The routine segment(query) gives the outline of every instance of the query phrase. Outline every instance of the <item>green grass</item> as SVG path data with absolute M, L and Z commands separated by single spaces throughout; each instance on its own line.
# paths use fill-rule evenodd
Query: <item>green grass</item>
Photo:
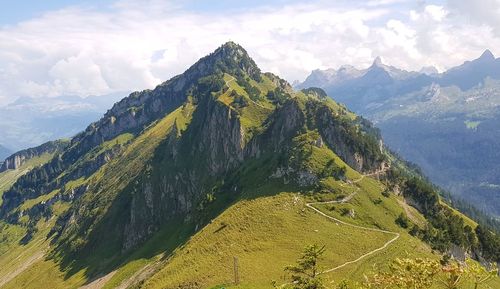
M 60 272 L 58 266 L 52 261 L 45 258 L 45 254 L 48 252 L 51 240 L 46 238 L 50 229 L 54 224 L 56 218 L 52 218 L 47 221 L 40 221 L 37 225 L 38 231 L 27 245 L 21 245 L 19 242 L 26 232 L 22 226 L 0 223 L 0 284 L 0 288 L 67 288 L 84 282 L 82 271 L 66 281 L 64 272 Z M 64 204 L 59 201 L 53 207 L 55 215 L 59 215 L 68 208 L 68 204 Z
M 26 210 L 31 208 L 35 205 L 48 200 L 57 195 L 58 192 L 59 194 L 59 190 L 54 190 L 48 194 L 42 195 L 34 199 L 29 199 L 24 202 L 20 205 L 20 209 L 22 210 Z
M 174 252 L 165 267 L 144 284 L 144 288 L 169 288 L 195 282 L 205 289 L 220 284 L 232 284 L 233 257 L 238 256 L 241 282 L 253 288 L 269 288 L 272 280 L 283 282 L 283 268 L 294 261 L 306 244 L 313 243 L 325 244 L 327 251 L 321 266 L 326 269 L 356 258 L 366 252 L 376 248 L 391 238 L 387 234 L 370 232 L 336 224 L 305 207 L 305 200 L 302 195 L 290 193 L 283 193 L 276 196 L 258 198 L 251 200 L 243 200 L 232 206 L 199 232 L 184 246 Z M 368 238 L 372 242 L 365 242 Z
M 131 141 L 134 137 L 134 135 L 130 133 L 124 133 L 120 135 L 111 140 L 104 142 L 100 145 L 100 150 L 95 154 L 97 155 L 114 147 L 115 146 L 124 145 Z
M 382 246 L 386 242 L 394 237 L 394 235 L 360 229 L 335 223 L 305 207 L 305 202 L 320 199 L 337 198 L 339 194 L 346 195 L 354 191 L 359 191 L 353 201 L 353 206 L 359 213 L 355 219 L 337 215 L 325 206 L 319 205 L 327 213 L 351 223 L 376 228 L 381 228 L 401 232 L 402 236 L 386 250 L 375 254 L 357 263 L 349 265 L 338 271 L 325 275 L 329 282 L 342 280 L 347 276 L 355 280 L 361 280 L 364 272 L 395 257 L 416 256 L 427 256 L 438 258 L 429 248 L 419 240 L 408 235 L 393 222 L 403 210 L 398 204 L 394 195 L 375 205 L 373 201 L 384 197 L 380 194 L 385 188 L 378 181 L 368 178 L 353 184 L 327 178 L 323 181 L 337 189 L 335 194 L 306 195 L 294 193 L 266 194 L 265 189 L 273 191 L 284 185 L 270 183 L 259 188 L 259 193 L 244 193 L 251 199 L 241 200 L 225 211 L 191 239 L 188 243 L 175 251 L 168 260 L 165 267 L 144 283 L 144 288 L 167 288 L 196 284 L 206 289 L 220 284 L 230 288 L 270 288 L 271 280 L 277 280 L 278 284 L 286 282 L 283 278 L 283 268 L 294 261 L 306 244 L 318 243 L 326 245 L 327 253 L 319 265 L 324 269 L 332 268 Z M 234 256 L 238 257 L 239 263 L 241 285 L 232 287 L 232 261 Z M 358 173 L 348 168 L 347 175 L 352 181 L 361 178 Z M 318 162 L 323 162 L 317 157 L 311 158 Z M 338 164 L 344 163 L 338 158 Z M 253 174 L 251 169 L 246 172 Z
M 370 178 L 367 177 L 354 185 L 359 187 L 358 193 L 348 202 L 344 204 L 324 205 L 318 206 L 321 210 L 349 223 L 388 230 L 398 230 L 398 226 L 395 224 L 395 220 L 403 210 L 397 202 L 396 195 L 395 197 L 392 193 L 388 199 L 382 196 L 381 192 L 385 189 L 382 184 Z M 353 209 L 355 213 L 355 217 L 353 218 L 342 215 L 342 208 Z M 333 205 L 334 209 L 331 208 Z
M 39 156 L 33 158 L 27 161 L 21 166 L 15 170 L 8 170 L 0 173 L 0 206 L 3 201 L 1 197 L 3 193 L 9 189 L 15 182 L 18 178 L 30 171 L 33 168 L 44 164 L 53 158 L 53 154 L 46 153 Z
M 82 271 L 74 275 L 67 279 L 65 277 L 65 273 L 59 271 L 58 266 L 53 260 L 47 260 L 43 259 L 37 262 L 36 262 L 24 271 L 13 280 L 5 285 L 2 289 L 15 289 L 22 288 L 27 289 L 50 288 L 77 288 L 84 283 L 84 272 Z
M 162 140 L 168 135 L 174 125 L 179 129 L 185 128 L 185 123 L 189 121 L 193 108 L 192 104 L 187 104 L 147 128 L 143 134 L 135 139 L 130 140 L 130 136 L 119 136 L 120 143 L 130 142 L 125 148 L 122 156 L 109 162 L 87 179 L 77 179 L 66 184 L 66 189 L 77 187 L 86 182 L 93 183 L 100 182 L 103 191 L 99 194 L 94 196 L 98 201 L 105 203 L 110 193 L 119 191 L 126 183 L 123 178 L 129 178 L 140 173 L 149 159 L 154 155 L 154 151 Z M 32 264 L 18 275 L 14 280 L 6 284 L 6 288 L 75 288 L 87 282 L 88 275 L 86 266 L 80 268 L 68 275 L 69 268 L 61 269 L 58 258 L 52 259 L 42 259 Z M 1 270 L 17 270 L 27 259 L 23 257 L 18 259 L 17 255 L 29 257 L 34 255 L 41 250 L 47 250 L 50 240 L 44 239 L 55 221 L 57 216 L 69 208 L 70 204 L 59 201 L 53 205 L 54 217 L 50 219 L 50 223 L 43 226 L 28 245 L 23 246 L 18 244 L 25 232 L 23 227 L 7 225 L 6 230 L 2 229 L 10 239 L 8 242 L 0 242 L 0 249 L 10 253 L 0 256 L 0 276 L 4 275 Z M 21 207 L 28 208 L 51 197 L 59 191 L 56 190 L 47 195 L 25 202 Z M 99 203 L 93 213 L 102 214 L 106 211 L 107 207 Z M 99 255 L 90 256 L 89 261 L 100 263 Z M 139 258 L 135 263 L 130 261 L 129 266 L 133 267 L 142 262 Z M 115 145 L 117 140 L 115 139 L 108 144 Z M 158 245 L 151 245 L 151 248 L 162 248 Z M 85 194 L 86 199 L 93 195 Z M 148 251 L 150 255 L 156 255 Z
M 221 284 L 228 288 L 271 288 L 270 281 L 275 279 L 280 284 L 285 282 L 282 269 L 287 264 L 291 264 L 300 253 L 301 248 L 306 244 L 317 243 L 326 245 L 327 253 L 319 265 L 324 269 L 334 267 L 383 245 L 392 235 L 369 231 L 336 224 L 304 207 L 305 202 L 319 199 L 317 195 L 313 196 L 289 193 L 283 193 L 276 196 L 259 197 L 249 200 L 242 200 L 228 209 L 197 234 L 184 246 L 175 251 L 169 259 L 164 268 L 143 284 L 145 288 L 166 288 L 196 284 L 204 288 L 211 288 Z M 381 196 L 386 187 L 374 179 L 366 177 L 358 182 L 351 183 L 338 181 L 329 178 L 321 181 L 337 189 L 335 194 L 320 194 L 320 199 L 336 198 L 339 194 L 346 195 L 354 191 L 359 191 L 348 204 L 338 206 L 335 210 L 331 210 L 328 205 L 317 205 L 322 211 L 346 222 L 372 228 L 379 228 L 400 233 L 400 238 L 390 245 L 387 249 L 324 276 L 328 282 L 338 282 L 344 279 L 349 279 L 361 282 L 364 275 L 384 268 L 389 260 L 407 257 L 411 258 L 422 257 L 437 259 L 442 258 L 420 240 L 411 236 L 394 222 L 397 216 L 404 211 L 398 202 L 398 197 L 392 194 L 388 197 Z M 239 263 L 241 284 L 237 286 L 232 285 L 232 261 L 234 256 L 238 257 Z M 338 211 L 343 206 L 354 209 L 356 213 L 354 218 L 343 216 Z M 352 181 L 358 180 L 360 175 L 348 167 L 347 174 Z M 415 210 L 416 218 L 424 218 Z M 491 284 L 500 284 L 496 278 Z
M 224 74 L 223 78 L 229 88 L 227 91 L 219 96 L 218 100 L 234 109 L 236 109 L 231 106 L 234 100 L 231 96 L 231 93 L 235 92 L 246 100 L 247 105 L 242 108 L 237 108 L 240 118 L 240 122 L 245 131 L 245 141 L 247 141 L 251 138 L 255 131 L 262 127 L 264 122 L 272 112 L 274 108 L 274 106 L 264 98 L 268 91 L 273 85 L 268 78 L 264 76 L 262 82 L 258 83 L 253 80 L 250 80 L 251 85 L 258 87 L 261 92 L 262 99 L 256 100 L 258 101 L 251 100 L 247 92 L 237 82 L 234 77 L 228 74 Z

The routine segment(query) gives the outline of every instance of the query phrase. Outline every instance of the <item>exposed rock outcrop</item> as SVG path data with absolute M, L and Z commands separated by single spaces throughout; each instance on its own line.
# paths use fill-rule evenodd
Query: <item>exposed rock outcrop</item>
M 5 159 L 3 163 L 0 167 L 0 172 L 8 170 L 13 170 L 17 169 L 21 166 L 27 161 L 35 157 L 40 156 L 44 154 L 52 154 L 56 152 L 61 151 L 68 146 L 68 141 L 62 140 L 52 141 L 43 144 L 37 147 L 27 149 L 17 152 Z

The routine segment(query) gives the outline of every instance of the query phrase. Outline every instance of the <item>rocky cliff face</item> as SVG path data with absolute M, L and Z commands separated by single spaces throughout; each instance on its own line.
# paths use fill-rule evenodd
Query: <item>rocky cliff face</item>
M 196 208 L 204 199 L 216 182 L 243 162 L 244 154 L 244 134 L 237 113 L 225 105 L 211 98 L 200 100 L 189 127 L 177 138 L 178 131 L 172 131 L 159 152 L 162 156 L 160 162 L 152 164 L 151 172 L 140 177 L 132 189 L 134 193 L 130 201 L 130 208 L 127 219 L 123 229 L 123 251 L 130 249 L 146 239 L 152 233 L 175 218 L 189 220 L 196 212 Z
M 68 142 L 63 140 L 57 141 L 51 141 L 34 148 L 31 148 L 17 152 L 6 158 L 3 163 L 0 167 L 0 172 L 8 170 L 13 170 L 17 169 L 30 159 L 40 156 L 47 153 L 50 154 L 61 151 L 68 146 Z
M 218 183 L 227 183 L 233 174 L 246 166 L 248 162 L 269 155 L 282 156 L 287 159 L 293 146 L 292 138 L 309 131 L 319 130 L 326 140 L 320 136 L 314 140 L 313 145 L 332 149 L 348 163 L 357 169 L 366 171 L 379 169 L 383 162 L 383 157 L 377 140 L 373 140 L 377 150 L 375 154 L 378 159 L 373 160 L 362 154 L 370 149 L 364 143 L 354 147 L 355 138 L 365 138 L 361 132 L 351 131 L 352 136 L 345 132 L 355 128 L 355 124 L 340 120 L 316 96 L 300 100 L 291 98 L 270 115 L 261 132 L 253 136 L 248 143 L 244 143 L 244 133 L 239 115 L 236 111 L 212 98 L 200 101 L 192 120 L 188 127 L 179 138 L 169 138 L 161 151 L 163 155 L 161 163 L 152 166 L 151 173 L 141 177 L 133 189 L 127 220 L 122 232 L 123 243 L 122 252 L 132 248 L 148 238 L 151 234 L 174 219 L 183 219 L 187 222 L 197 217 L 199 205 L 206 202 L 207 194 L 211 194 Z M 314 186 L 321 177 L 317 173 L 307 169 L 284 164 L 278 164 L 269 178 L 282 179 L 287 183 L 305 187 Z M 317 106 L 325 110 L 317 118 L 327 123 L 313 120 L 306 110 L 310 106 Z M 226 187 L 237 195 L 239 185 Z M 171 135 L 179 133 L 171 131 Z M 274 166 L 268 162 L 269 167 Z
M 359 127 L 352 123 L 341 118 L 336 118 L 331 110 L 327 106 L 319 107 L 315 106 L 310 108 L 312 113 L 315 117 L 318 124 L 319 130 L 324 140 L 332 150 L 350 166 L 358 171 L 364 172 L 375 171 L 379 169 L 384 165 L 383 146 L 380 145 L 380 141 L 376 136 L 368 134 L 367 130 L 371 127 L 365 127 L 362 123 Z

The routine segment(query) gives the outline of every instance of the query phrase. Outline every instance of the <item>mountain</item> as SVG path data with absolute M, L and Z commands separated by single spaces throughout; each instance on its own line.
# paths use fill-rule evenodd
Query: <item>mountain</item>
M 342 66 L 337 70 L 332 69 L 322 70 L 314 70 L 306 79 L 303 83 L 299 83 L 295 86 L 300 89 L 312 87 L 320 87 L 326 84 L 337 84 L 360 76 L 365 72 L 357 69 L 355 67 L 347 65 L 344 66 Z
M 428 66 L 421 68 L 419 71 L 419 73 L 424 74 L 431 76 L 439 74 L 439 71 L 433 66 Z
M 380 129 L 389 147 L 406 159 L 419 165 L 430 179 L 452 193 L 457 198 L 462 199 L 479 208 L 495 216 L 500 216 L 500 173 L 496 165 L 500 160 L 500 149 L 499 134 L 495 124 L 500 120 L 498 108 L 500 101 L 500 61 L 487 49 L 479 58 L 450 69 L 440 74 L 433 70 L 426 73 L 408 73 L 403 77 L 395 77 L 389 68 L 380 66 L 374 71 L 374 64 L 361 76 L 341 83 L 327 83 L 320 86 L 349 108 L 373 121 Z
M 2 160 L 12 153 L 9 149 L 1 145 L 0 146 L 0 159 Z
M 354 114 L 328 97 L 322 89 L 314 88 L 296 91 L 285 81 L 270 73 L 263 73 L 242 47 L 229 41 L 182 73 L 151 90 L 134 92 L 114 105 L 102 118 L 68 141 L 62 141 L 43 161 L 10 178 L 13 182 L 3 192 L 0 208 L 0 287 L 5 288 L 76 288 L 84 285 L 88 288 L 217 288 L 224 287 L 269 288 L 274 280 L 283 284 L 283 268 L 294 261 L 305 245 L 312 243 L 324 244 L 328 254 L 320 264 L 327 272 L 323 276 L 331 281 L 347 278 L 361 281 L 366 270 L 400 256 L 439 258 L 446 253 L 461 259 L 466 255 L 481 260 L 500 261 L 500 239 L 486 227 L 467 218 L 444 202 L 437 190 L 404 162 L 385 149 L 378 130 L 368 121 Z M 31 158 L 15 170 L 9 167 L 0 174 L 0 178 L 19 170 L 36 158 Z M 497 287 L 500 280 L 494 277 L 490 284 Z
M 462 90 L 468 90 L 481 83 L 487 78 L 500 79 L 500 60 L 496 59 L 492 53 L 488 50 L 485 50 L 481 56 L 477 59 L 472 61 L 468 61 L 461 65 L 448 70 L 443 74 L 439 80 L 439 84 L 443 86 L 450 86 L 454 85 L 459 87 Z
M 48 98 L 42 98 L 22 97 L 11 103 L 0 107 L 0 141 L 10 146 L 14 150 L 19 150 L 33 147 L 51 140 L 63 138 L 68 138 L 73 136 L 85 128 L 88 124 L 97 120 L 117 101 L 122 97 L 123 93 L 112 94 L 99 96 L 91 96 L 84 98 L 76 96 L 64 96 Z
M 312 71 L 310 75 L 306 78 L 304 82 L 295 85 L 296 88 L 301 89 L 312 87 L 323 87 L 350 86 L 351 81 L 355 81 L 357 85 L 363 79 L 363 84 L 367 86 L 389 82 L 393 80 L 399 80 L 418 75 L 417 73 L 405 71 L 392 66 L 383 64 L 381 57 L 376 57 L 370 67 L 366 69 L 358 69 L 350 65 L 343 65 L 337 70 L 333 69 L 319 70 L 319 69 Z

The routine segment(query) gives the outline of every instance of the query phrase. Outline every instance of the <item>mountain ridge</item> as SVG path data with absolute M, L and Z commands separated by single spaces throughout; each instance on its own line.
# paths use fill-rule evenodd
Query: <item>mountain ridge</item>
M 101 119 L 73 138 L 42 165 L 33 168 L 22 175 L 3 194 L 0 209 L 0 234 L 16 232 L 0 239 L 0 252 L 6 252 L 0 264 L 10 264 L 37 254 L 46 257 L 29 264 L 14 277 L 5 281 L 6 288 L 36 287 L 45 282 L 53 288 L 78 287 L 108 275 L 105 287 L 114 288 L 126 283 L 143 288 L 208 288 L 228 283 L 226 259 L 235 252 L 242 258 L 242 278 L 247 286 L 264 288 L 281 275 L 281 265 L 285 265 L 308 238 L 347 248 L 329 255 L 336 262 L 345 263 L 387 243 L 387 236 L 375 231 L 362 233 L 353 226 L 339 227 L 308 209 L 306 204 L 321 201 L 344 199 L 353 193 L 350 203 L 340 203 L 328 208 L 326 201 L 317 209 L 345 222 L 397 232 L 402 240 L 397 246 L 384 245 L 392 256 L 398 256 L 411 248 L 413 253 L 439 258 L 430 248 L 446 253 L 454 246 L 472 256 L 497 260 L 500 256 L 483 248 L 484 242 L 475 242 L 475 225 L 465 224 L 460 214 L 441 204 L 437 191 L 385 148 L 378 130 L 367 120 L 356 115 L 329 98 L 321 88 L 294 91 L 286 81 L 270 73 L 262 73 L 241 46 L 229 41 L 182 73 L 161 84 L 157 88 L 133 93 L 113 106 Z M 407 199 L 421 210 L 407 208 L 428 224 L 420 227 L 415 220 L 413 236 L 395 221 L 405 211 L 398 203 Z M 353 272 L 377 258 L 388 258 L 374 254 L 348 269 L 355 278 L 362 278 Z M 261 258 L 273 252 L 279 262 L 279 268 Z M 345 234 L 358 237 L 346 243 Z M 0 266 L 0 272 L 9 272 L 10 266 Z M 19 250 L 30 252 L 16 259 Z M 138 280 L 129 279 L 144 272 Z

